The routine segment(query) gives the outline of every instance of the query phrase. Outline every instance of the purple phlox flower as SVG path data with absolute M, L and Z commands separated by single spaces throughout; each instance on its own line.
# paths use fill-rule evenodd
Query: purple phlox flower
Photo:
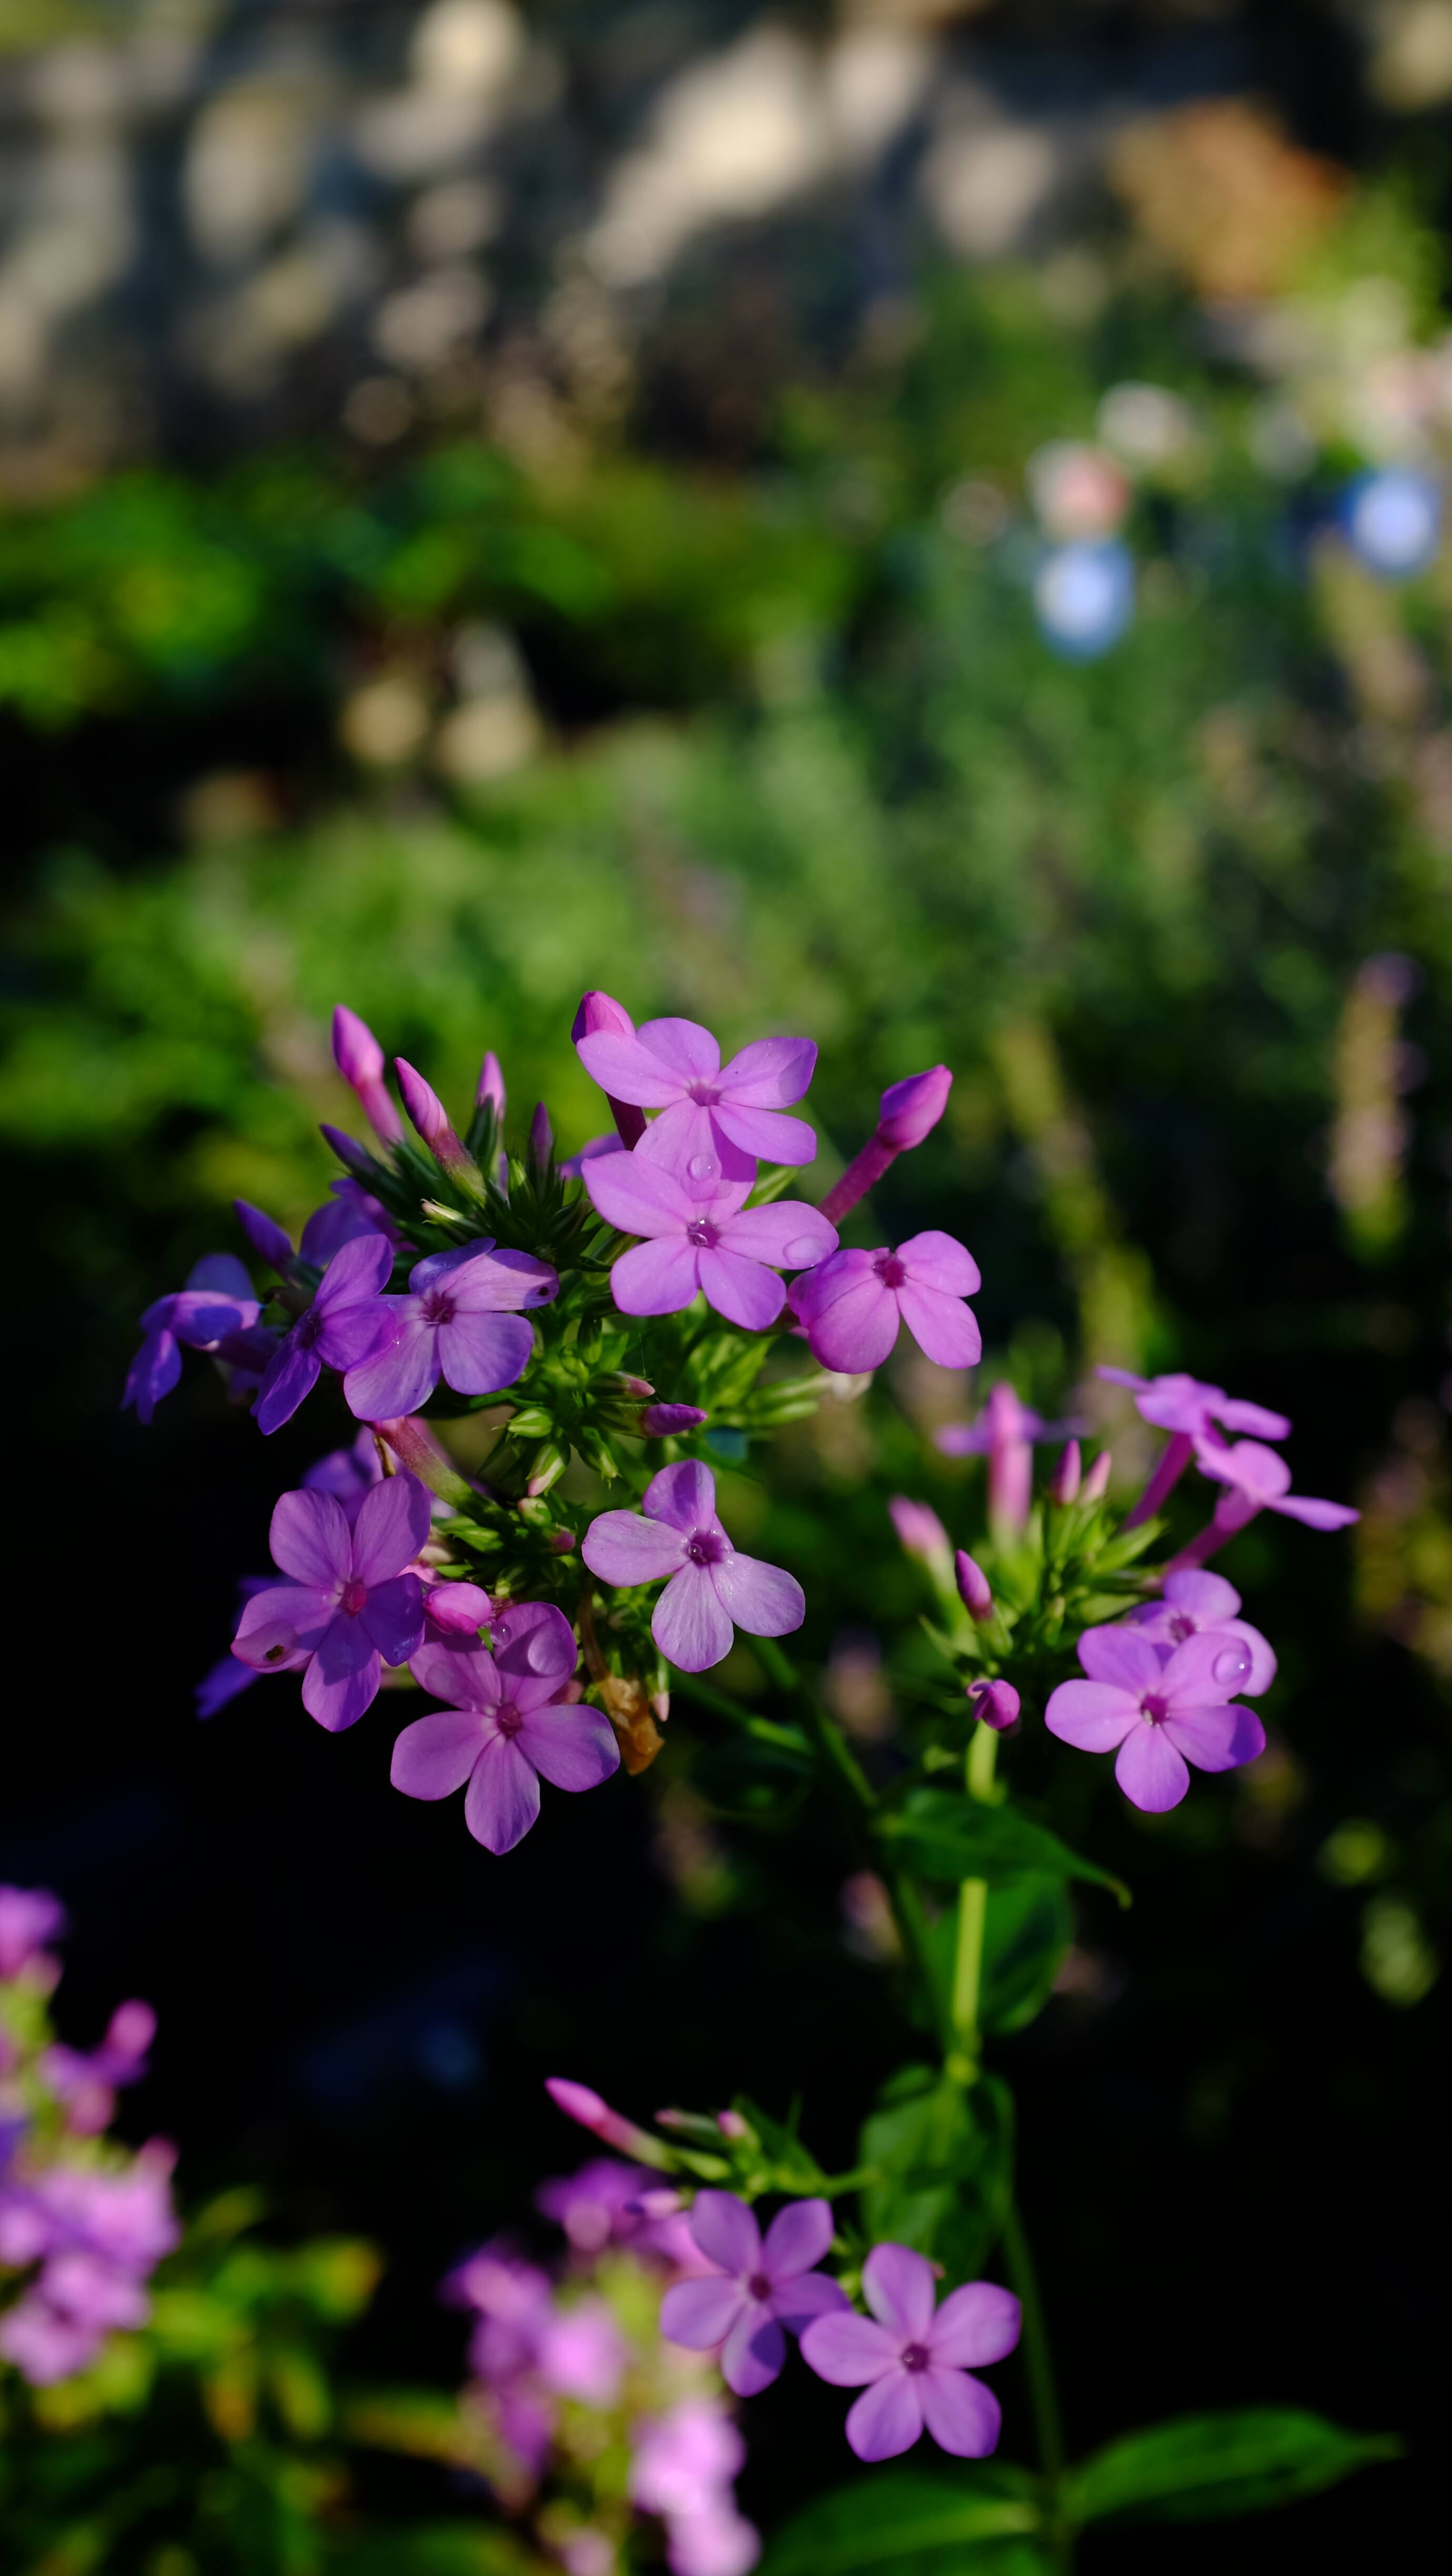
M 616 2403 L 628 2355 L 622 2332 L 604 2298 L 586 2297 L 550 2308 L 538 2335 L 535 2364 L 542 2382 L 554 2393 L 592 2406 L 607 2407 Z
M 206 1254 L 191 1269 L 184 1288 L 153 1302 L 141 1316 L 144 1339 L 129 1368 L 121 1406 L 135 1405 L 140 1422 L 150 1424 L 156 1404 L 177 1385 L 181 1374 L 181 1345 L 226 1357 L 240 1336 L 256 1325 L 261 1308 L 245 1268 L 233 1255 Z
M 143 2324 L 149 2308 L 141 2285 L 159 2260 L 180 2241 L 168 2188 L 175 2153 L 161 2140 L 153 2140 L 121 2171 L 51 2164 L 20 2190 L 10 2187 L 0 2197 L 0 2261 L 17 2266 L 41 2259 L 43 2269 L 24 2300 L 0 2318 L 0 2348 L 36 2385 L 67 2376 L 87 2363 L 111 2328 Z
M 453 1127 L 439 1098 L 422 1076 L 402 1058 L 397 1057 L 395 1066 L 405 1110 L 421 1139 L 446 1168 L 471 1173 L 477 1168 Z
M 1148 1380 L 1124 1369 L 1100 1365 L 1095 1372 L 1103 1380 L 1129 1389 L 1142 1419 L 1171 1435 L 1142 1495 L 1126 1516 L 1125 1528 L 1136 1527 L 1157 1512 L 1189 1464 L 1196 1442 L 1202 1439 L 1224 1445 L 1225 1433 L 1235 1431 L 1265 1441 L 1286 1438 L 1292 1427 L 1288 1419 L 1252 1402 L 1228 1397 L 1224 1390 L 1181 1373 L 1167 1373 Z
M 831 1221 L 838 1224 L 887 1171 L 900 1153 L 920 1145 L 938 1124 L 945 1110 L 953 1078 L 948 1068 L 940 1065 L 889 1086 L 880 1096 L 880 1115 L 873 1135 L 822 1201 L 822 1213 Z
M 315 1385 L 323 1367 L 345 1371 L 375 1344 L 380 1328 L 381 1290 L 393 1268 L 393 1246 L 383 1234 L 367 1233 L 347 1242 L 332 1258 L 309 1307 L 297 1319 L 276 1352 L 263 1378 L 255 1415 L 263 1434 L 271 1434 L 289 1421 Z
M 1049 1731 L 1080 1750 L 1103 1752 L 1116 1749 L 1115 1779 L 1131 1802 L 1145 1812 L 1161 1813 L 1180 1803 L 1189 1787 L 1189 1766 L 1219 1772 L 1254 1760 L 1265 1748 L 1265 1733 L 1258 1716 L 1232 1699 L 1252 1671 L 1252 1651 L 1244 1640 L 1211 1630 L 1196 1634 L 1169 1651 L 1131 1628 L 1111 1625 L 1087 1630 L 1078 1642 L 1079 1660 L 1088 1679 L 1064 1682 L 1051 1694 L 1044 1718 Z
M 1254 1439 L 1243 1439 L 1228 1447 L 1203 1439 L 1197 1439 L 1194 1453 L 1203 1474 L 1230 1487 L 1251 1510 L 1240 1515 L 1241 1522 L 1265 1508 L 1319 1530 L 1337 1530 L 1358 1521 L 1358 1510 L 1332 1501 L 1293 1495 L 1289 1492 L 1290 1470 L 1283 1457 Z
M 0 2316 L 0 2356 L 11 2362 L 30 2386 L 43 2387 L 56 2384 L 84 2370 L 96 2356 L 102 2336 L 63 2313 L 34 2288 Z
M 1018 1722 L 1021 1705 L 1019 1692 L 1006 1679 L 981 1677 L 966 1684 L 966 1695 L 978 1720 L 996 1731 L 1004 1731 Z
M 789 1301 L 806 1328 L 812 1351 L 823 1366 L 850 1375 L 874 1369 L 887 1358 L 896 1341 L 900 1322 L 905 1322 L 927 1357 L 940 1365 L 958 1368 L 975 1365 L 982 1352 L 978 1324 L 963 1300 L 981 1285 L 979 1268 L 965 1248 L 941 1231 L 926 1231 L 892 1248 L 840 1250 L 790 1286 Z
M 465 1787 L 465 1821 L 472 1836 L 497 1855 L 515 1847 L 540 1813 L 540 1776 L 570 1792 L 598 1786 L 620 1766 L 615 1732 L 601 1712 L 563 1697 L 574 1676 L 578 1651 L 571 1625 L 553 1605 L 521 1602 L 498 1613 L 493 1623 L 495 1651 L 477 1645 L 427 1645 L 413 1655 L 411 1670 L 419 1685 L 449 1706 L 406 1727 L 395 1742 L 390 1775 L 394 1786 L 412 1797 L 436 1801 Z
M 99 2048 L 86 2054 L 57 2043 L 46 2050 L 41 2061 L 43 2076 L 67 2110 L 67 2126 L 76 2134 L 97 2135 L 107 2127 L 115 2109 L 115 2091 L 143 2079 L 156 2029 L 156 2014 L 148 2004 L 136 1998 L 117 2006 Z
M 557 2109 L 605 2143 L 649 2166 L 660 2167 L 668 2161 L 667 2154 L 658 2141 L 609 2106 L 595 2090 L 573 2079 L 545 2078 L 545 2089 Z
M 815 1066 L 817 1047 L 806 1039 L 772 1038 L 751 1043 L 723 1066 L 716 1039 L 700 1024 L 674 1017 L 648 1021 L 631 1033 L 599 1027 L 577 1039 L 577 1052 L 590 1075 L 613 1100 L 660 1112 L 652 1131 L 652 1157 L 692 1179 L 752 1180 L 754 1157 L 778 1164 L 803 1165 L 815 1159 L 816 1137 L 807 1122 L 781 1114 L 807 1092 Z
M 553 2293 L 548 2276 L 538 2267 L 521 2259 L 501 2240 L 482 2247 L 446 2278 L 442 2295 L 452 2303 L 475 2309 L 479 2319 L 468 2350 L 471 2369 L 488 2384 L 497 2387 L 533 2367 L 541 2327 L 550 2311 Z
M 925 2428 L 941 2449 L 957 2457 L 981 2458 L 994 2451 L 1002 2417 L 996 2396 L 970 2372 L 1005 2357 L 1018 2343 L 1021 2315 L 1018 2299 L 994 2283 L 974 2282 L 951 2292 L 935 2311 L 936 2286 L 933 2268 L 923 2255 L 899 2244 L 874 2246 L 863 2267 L 863 2290 L 872 2318 L 851 2314 L 822 2317 L 802 2337 L 803 2356 L 819 2376 L 835 2385 L 865 2388 L 845 2419 L 848 2444 L 866 2462 L 895 2457 L 912 2447 Z
M 888 1500 L 887 1509 L 900 1545 L 909 1556 L 929 1567 L 945 1572 L 952 1552 L 948 1535 L 939 1517 L 928 1505 L 904 1496 L 893 1496 Z
M 737 2514 L 731 2482 L 744 2464 L 745 2449 L 740 2435 L 716 2399 L 692 2396 L 679 2402 L 665 2416 L 636 2428 L 630 2476 L 630 2498 L 640 2509 L 661 2515 L 667 2529 L 667 2559 L 673 2576 L 745 2576 L 760 2554 L 759 2534 Z
M 596 2158 L 571 2175 L 547 2179 L 534 2194 L 536 2209 L 562 2227 L 572 2248 L 579 2254 L 594 2255 L 612 2243 L 629 2241 L 642 2223 L 630 2206 L 651 2183 L 648 2169 L 609 2158 Z
M 429 1497 L 417 1480 L 403 1472 L 382 1482 L 365 1496 L 352 1527 L 334 1495 L 306 1489 L 285 1493 L 274 1508 L 269 1538 L 274 1561 L 292 1581 L 257 1594 L 243 1613 L 233 1644 L 234 1654 L 259 1669 L 301 1670 L 303 1706 L 328 1731 L 340 1731 L 360 1718 L 378 1692 L 381 1661 L 398 1667 L 418 1650 L 423 1631 L 423 1585 L 409 1568 L 429 1533 Z
M 307 1217 L 297 1246 L 302 1263 L 325 1269 L 345 1243 L 368 1234 L 380 1234 L 396 1244 L 399 1231 L 382 1205 L 355 1180 L 345 1179 L 330 1183 L 330 1200 Z M 255 1251 L 285 1279 L 307 1279 L 285 1230 L 274 1219 L 242 1199 L 232 1202 L 238 1220 Z
M 733 2494 L 723 2493 L 691 2513 L 665 2517 L 667 2533 L 667 2564 L 673 2576 L 747 2576 L 761 2555 L 760 2534 L 738 2513 Z
M 336 1006 L 332 1026 L 332 1052 L 339 1072 L 355 1093 L 377 1135 L 386 1144 L 396 1143 L 403 1134 L 402 1121 L 384 1083 L 385 1059 L 381 1046 L 365 1023 L 345 1005 Z
M 935 1445 L 947 1455 L 987 1455 L 989 1460 L 989 1513 L 995 1528 L 1010 1535 L 1020 1533 L 1027 1523 L 1032 1497 L 1032 1446 L 1071 1435 L 1084 1426 L 1072 1419 L 1050 1423 L 1025 1404 L 1011 1384 L 1001 1380 L 991 1388 L 974 1423 L 945 1426 L 935 1434 Z
M 445 1253 L 430 1256 L 413 1267 L 407 1295 L 374 1298 L 375 1332 L 370 1348 L 355 1352 L 344 1383 L 345 1398 L 356 1415 L 371 1422 L 416 1413 L 441 1380 L 466 1396 L 498 1391 L 519 1377 L 533 1353 L 533 1332 L 518 1310 L 547 1304 L 558 1292 L 558 1277 L 552 1266 L 520 1250 L 496 1250 L 493 1238 L 477 1238 Z
M 652 1403 L 642 1410 L 639 1420 L 639 1429 L 643 1437 L 660 1438 L 680 1436 L 704 1425 L 710 1416 L 701 1408 L 685 1404 Z
M 699 1461 L 682 1461 L 662 1469 L 646 1489 L 641 1514 L 617 1509 L 599 1516 L 585 1534 L 581 1550 L 588 1569 L 606 1582 L 627 1587 L 669 1577 L 652 1614 L 651 1633 L 662 1655 L 686 1672 L 700 1672 L 721 1661 L 732 1647 L 733 1623 L 752 1635 L 781 1636 L 802 1626 L 806 1605 L 800 1585 L 787 1572 L 736 1551 L 717 1517 L 713 1473 Z
M 787 1295 L 776 1269 L 811 1267 L 836 1249 L 836 1231 L 809 1204 L 787 1201 L 746 1209 L 750 1179 L 692 1187 L 688 1180 L 642 1153 L 618 1153 L 588 1162 L 582 1177 L 596 1211 L 622 1232 L 644 1238 L 617 1259 L 611 1273 L 612 1296 L 619 1311 L 633 1315 L 671 1314 L 689 1306 L 699 1290 L 716 1310 L 747 1330 L 764 1330 L 776 1321 Z
M 602 1156 L 618 1154 L 621 1150 L 620 1134 L 613 1131 L 591 1139 L 575 1154 L 560 1161 L 557 1167 L 561 1178 L 582 1179 L 585 1164 Z
M 494 1614 L 490 1596 L 479 1586 L 465 1579 L 433 1585 L 425 1595 L 425 1618 L 434 1634 L 425 1641 L 445 1643 L 477 1639 L 480 1628 L 489 1624 Z
M 688 2222 L 697 2247 L 717 2268 L 714 2274 L 673 2285 L 664 2295 L 660 2324 L 665 2339 L 699 2351 L 721 2347 L 721 2368 L 727 2385 L 739 2396 L 754 2395 L 778 2378 L 786 2357 L 785 2329 L 799 2335 L 811 2319 L 850 2305 L 838 2283 L 815 2268 L 829 2249 L 834 2231 L 830 2202 L 818 2197 L 790 2203 L 773 2220 L 764 2241 L 754 2215 L 744 2202 L 729 2192 L 703 2189 L 696 2197 Z
M 306 1490 L 331 1493 L 340 1502 L 351 1527 L 356 1521 L 363 1499 L 383 1478 L 383 1467 L 372 1428 L 364 1427 L 347 1447 L 331 1450 L 305 1470 L 302 1481 Z
M 1134 1606 L 1120 1623 L 1162 1648 L 1172 1649 L 1197 1634 L 1215 1634 L 1238 1640 L 1250 1653 L 1250 1668 L 1236 1686 L 1240 1694 L 1251 1697 L 1261 1696 L 1275 1678 L 1278 1662 L 1266 1638 L 1255 1628 L 1239 1618 L 1241 1597 L 1223 1577 L 1195 1569 L 1169 1573 L 1164 1579 L 1161 1599 Z
M 636 1036 L 635 1024 L 622 1005 L 601 990 L 589 990 L 583 995 L 571 1027 L 571 1041 L 578 1048 L 581 1038 L 602 1034 L 633 1041 Z M 607 1090 L 607 1100 L 616 1125 L 616 1136 L 605 1141 L 611 1150 L 623 1145 L 627 1150 L 633 1149 L 645 1132 L 646 1122 L 641 1108 L 626 1100 L 611 1096 Z
M 0 1979 L 17 1978 L 34 1959 L 47 1956 L 45 1944 L 64 1935 L 67 1925 L 66 1912 L 59 1899 L 46 1889 L 24 1889 L 8 1884 L 0 1886 Z

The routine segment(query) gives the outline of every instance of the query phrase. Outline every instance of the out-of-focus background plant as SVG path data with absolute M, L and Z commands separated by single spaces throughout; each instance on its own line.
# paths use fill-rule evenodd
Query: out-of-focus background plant
M 1452 1166 L 1452 341 L 1447 304 L 1452 8 L 1440 0 L 1162 0 L 1117 8 L 899 0 L 758 9 L 745 0 L 446 0 L 351 9 L 202 0 L 0 7 L 0 728 L 7 798 L 8 1427 L 22 1610 L 0 1877 L 63 1892 L 80 2026 L 133 1985 L 163 2010 L 156 2066 L 119 2115 L 182 2142 L 177 2191 L 196 2219 L 198 2442 L 269 2442 L 214 2386 L 201 2315 L 342 2320 L 365 2274 L 308 2270 L 307 2243 L 366 2232 L 390 2262 L 343 2374 L 447 2387 L 460 2362 L 432 2285 L 561 2155 L 535 2080 L 565 2061 L 634 2097 L 705 2089 L 733 2048 L 749 2089 L 849 2121 L 836 2087 L 886 2045 L 875 1995 L 890 1931 L 869 1887 L 843 1889 L 838 1944 L 813 1927 L 836 1861 L 824 1830 L 814 1890 L 790 1886 L 677 1727 L 609 1853 L 570 1816 L 508 1866 L 409 1837 L 362 1755 L 257 1694 L 198 1729 L 189 1688 L 222 1647 L 236 1573 L 261 1567 L 277 1463 L 225 1428 L 203 1373 L 145 1436 L 114 1412 L 140 1306 L 228 1233 L 234 1193 L 297 1220 L 332 1170 L 311 1120 L 347 1117 L 325 1031 L 342 997 L 454 1095 L 492 1045 L 521 1118 L 545 1088 L 573 1148 L 596 1118 L 566 1035 L 583 984 L 710 1021 L 730 1046 L 770 1025 L 818 1037 L 822 1179 L 870 1126 L 882 1084 L 939 1058 L 958 1070 L 942 1151 L 881 1192 L 894 1221 L 951 1224 L 981 1260 L 990 1365 L 1049 1413 L 1087 1405 L 1133 1475 L 1128 1408 L 1086 1388 L 1093 1363 L 1188 1367 L 1295 1415 L 1307 1489 L 1356 1495 L 1355 1596 L 1277 1532 L 1241 1540 L 1288 1650 L 1273 1750 L 1230 1798 L 1121 1831 L 1135 1914 L 1086 1917 L 1017 2072 L 1022 2098 L 1078 2083 L 1073 2190 L 1053 2136 L 1025 2140 L 1077 2431 L 1247 2392 L 1223 2286 L 1252 2269 L 1272 2286 L 1262 2393 L 1413 2431 L 1426 2413 L 1449 2276 L 1431 2072 L 1446 2035 L 1452 1623 L 1448 1190 Z M 741 1476 L 729 1525 L 801 1574 L 844 1724 L 892 1729 L 873 1613 L 917 1598 L 876 1489 L 917 1466 L 929 1385 L 901 1371 L 901 1428 L 833 1403 L 790 1451 L 796 1491 L 832 1498 L 836 1545 Z M 406 2471 L 298 2469 L 292 2505 L 162 2533 L 147 2576 L 310 2567 L 400 2516 L 469 2523 L 472 2465 L 424 2436 Z M 12 2409 L 17 2566 L 130 2567 L 100 2505 L 123 2473 L 75 2429 L 51 2452 Z M 806 2395 L 788 2434 L 762 2426 L 742 2495 L 764 2523 L 829 2440 Z M 1383 2547 L 1376 2481 L 1304 2516 L 1306 2548 Z M 277 2439 L 322 2444 L 337 2403 L 317 2359 L 289 2379 Z M 1176 2217 L 1176 2269 L 1124 2233 L 1125 2175 Z M 169 2475 L 179 2438 L 133 2410 L 125 2481 Z M 759 2002 L 788 1973 L 802 1992 L 800 2054 L 779 2062 Z M 58 1563 L 48 1514 L 83 1491 L 93 1514 L 86 1566 Z M 81 1583 L 95 1662 L 82 1693 L 65 1658 Z M 1235 2540 L 1252 2568 L 1285 2545 L 1270 2525 Z M 744 1647 L 729 1686 L 767 1687 Z

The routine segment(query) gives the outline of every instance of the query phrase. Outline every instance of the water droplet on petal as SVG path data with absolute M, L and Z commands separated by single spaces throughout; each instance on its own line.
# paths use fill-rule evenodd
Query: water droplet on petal
M 788 1244 L 784 1249 L 783 1262 L 787 1269 L 793 1270 L 815 1266 L 820 1256 L 820 1245 L 811 1238 L 801 1238 Z
M 701 1153 L 690 1157 L 687 1166 L 687 1175 L 693 1182 L 706 1183 L 714 1180 L 719 1175 L 719 1163 L 711 1154 Z
M 1252 1668 L 1252 1657 L 1248 1648 L 1239 1643 L 1227 1647 L 1213 1658 L 1211 1670 L 1216 1684 L 1227 1689 L 1234 1689 L 1248 1677 Z

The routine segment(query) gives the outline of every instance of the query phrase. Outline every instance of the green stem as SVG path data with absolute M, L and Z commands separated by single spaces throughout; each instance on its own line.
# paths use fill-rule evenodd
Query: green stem
M 795 1699 L 804 1722 L 838 1788 L 863 1816 L 877 1808 L 877 1796 L 841 1731 L 822 1706 L 818 1698 L 772 1639 L 755 1638 L 752 1642 L 754 1652 L 777 1687 Z
M 969 2085 L 977 2079 L 980 2052 L 979 2009 L 988 1888 L 985 1880 L 970 1877 L 960 1885 L 951 2014 L 952 2043 L 948 2071 L 960 2084 Z M 981 1803 L 991 1800 L 998 1739 L 996 1731 L 980 1721 L 971 1740 L 965 1766 L 967 1793 Z
M 780 1726 L 760 1716 L 712 1685 L 673 1666 L 671 1672 L 671 1690 L 682 1693 L 756 1739 L 800 1754 L 806 1749 L 803 1737 L 793 1729 Z
M 1041 2469 L 1054 2490 L 1057 2509 L 1057 2489 L 1065 2468 L 1063 2434 L 1051 2354 L 1032 2254 L 1014 2201 L 1010 2197 L 1003 2217 L 1002 2242 L 1011 2284 L 1022 2305 L 1022 2355 L 1028 2387 Z M 1056 2534 L 1056 2551 L 1062 2565 L 1070 2564 L 1073 2539 L 1062 2529 Z

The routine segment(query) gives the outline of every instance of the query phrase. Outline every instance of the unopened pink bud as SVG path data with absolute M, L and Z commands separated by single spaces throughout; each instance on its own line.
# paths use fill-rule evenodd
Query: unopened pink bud
M 888 1509 L 899 1543 L 910 1556 L 928 1565 L 946 1561 L 950 1545 L 947 1533 L 935 1512 L 927 1505 L 904 1496 L 896 1496 L 889 1499 Z
M 343 1131 L 327 1123 L 321 1123 L 320 1132 L 340 1161 L 352 1172 L 366 1176 L 372 1168 L 372 1158 L 366 1146 Z
M 483 1056 L 476 1092 L 476 1105 L 491 1105 L 497 1119 L 502 1121 L 505 1113 L 507 1096 L 502 1071 L 497 1056 L 490 1050 Z
M 546 1105 L 541 1101 L 536 1106 L 531 1119 L 528 1138 L 528 1154 L 531 1162 L 540 1173 L 545 1170 L 553 1150 L 553 1134 Z
M 425 1608 L 434 1625 L 451 1635 L 472 1636 L 493 1619 L 493 1607 L 489 1595 L 479 1586 L 469 1581 L 452 1581 L 431 1588 L 425 1595 Z
M 681 1435 L 706 1423 L 709 1414 L 699 1408 L 684 1404 L 659 1403 L 646 1406 L 641 1417 L 641 1430 L 648 1437 L 668 1437 Z
M 992 1592 L 986 1577 L 976 1561 L 966 1551 L 958 1550 L 954 1562 L 955 1579 L 960 1596 L 971 1617 L 978 1622 L 986 1621 L 993 1616 L 994 1606 Z
M 640 1376 L 621 1373 L 614 1382 L 621 1395 L 637 1401 L 645 1401 L 653 1397 L 656 1391 L 654 1385 Z
M 571 1028 L 571 1041 L 576 1044 L 585 1036 L 603 1033 L 628 1037 L 634 1037 L 635 1027 L 630 1016 L 619 1003 L 603 991 L 592 989 L 583 994 Z
M 157 2027 L 157 2016 L 150 2004 L 140 1999 L 131 1999 L 119 2005 L 113 2013 L 105 2035 L 104 2048 L 130 2058 L 141 2059 L 153 2044 Z
M 255 1251 L 279 1271 L 286 1271 L 292 1261 L 293 1249 L 290 1239 L 281 1226 L 263 1212 L 244 1200 L 235 1199 L 232 1204 L 240 1226 Z
M 568 1555 L 574 1552 L 576 1545 L 575 1533 L 566 1528 L 559 1528 L 548 1533 L 545 1543 L 551 1552 L 561 1555 Z
M 341 1004 L 335 1007 L 332 1026 L 332 1053 L 338 1070 L 351 1088 L 381 1082 L 385 1071 L 385 1059 L 381 1045 L 359 1016 Z
M 1017 1722 L 1020 1712 L 1020 1695 L 1012 1685 L 1002 1678 L 980 1678 L 967 1685 L 966 1695 L 978 1720 L 996 1731 L 1003 1731 Z
M 657 2140 L 611 2109 L 593 2089 L 568 2079 L 545 2079 L 545 2089 L 557 2107 L 609 2146 L 658 2168 L 668 2163 L 668 2152 Z
M 1081 1481 L 1081 1453 L 1077 1439 L 1070 1438 L 1062 1452 L 1048 1489 L 1049 1500 L 1059 1506 L 1071 1504 L 1079 1494 Z
M 717 2113 L 717 2126 L 723 2136 L 734 2143 L 750 2136 L 749 2126 L 743 2116 L 734 2110 L 725 2110 Z
M 954 1076 L 947 1067 L 940 1065 L 889 1086 L 881 1096 L 879 1121 L 876 1132 L 878 1140 L 898 1152 L 919 1146 L 942 1119 Z
M 1079 1499 L 1084 1502 L 1095 1502 L 1101 1499 L 1107 1490 L 1112 1466 L 1112 1451 L 1106 1450 L 1100 1452 L 1085 1476 L 1080 1489 Z
M 395 1067 L 405 1108 L 412 1123 L 420 1136 L 441 1163 L 454 1168 L 472 1168 L 471 1159 L 449 1120 L 441 1101 L 421 1075 L 403 1059 L 395 1058 Z
M 683 2196 L 679 2191 L 666 2187 L 654 2187 L 643 2191 L 625 2204 L 626 2213 L 657 2223 L 679 2213 L 685 2205 Z

